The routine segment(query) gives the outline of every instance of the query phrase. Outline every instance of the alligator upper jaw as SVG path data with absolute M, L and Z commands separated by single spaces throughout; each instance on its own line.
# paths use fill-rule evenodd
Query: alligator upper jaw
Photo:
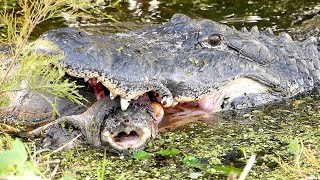
M 151 130 L 147 128 L 143 128 L 139 129 L 122 131 L 116 131 L 112 133 L 113 132 L 107 131 L 103 132 L 102 137 L 101 136 L 102 141 L 107 143 L 113 148 L 120 151 L 130 149 L 137 149 L 141 148 L 148 142 L 152 135 Z

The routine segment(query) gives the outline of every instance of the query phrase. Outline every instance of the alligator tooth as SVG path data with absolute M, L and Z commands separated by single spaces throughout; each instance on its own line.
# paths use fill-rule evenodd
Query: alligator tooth
M 87 82 L 89 81 L 89 78 L 84 78 L 84 81 Z
M 116 98 L 118 96 L 110 91 L 110 99 L 112 100 Z
M 140 96 L 137 96 L 133 98 L 133 100 L 137 100 Z
M 129 99 L 123 99 L 122 97 L 120 101 L 121 105 L 121 108 L 124 112 L 128 107 L 129 105 L 131 100 Z
M 175 106 L 180 102 L 174 101 L 172 105 L 173 106 Z
M 164 107 L 168 107 L 172 106 L 173 102 L 173 99 L 172 99 L 168 97 L 163 97 L 161 101 L 161 103 Z

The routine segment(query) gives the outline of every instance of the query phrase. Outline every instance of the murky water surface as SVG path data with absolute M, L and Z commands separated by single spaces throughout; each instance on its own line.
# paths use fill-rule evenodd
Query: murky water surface
M 137 0 L 115 1 L 101 1 L 97 0 L 92 2 L 92 5 L 96 7 L 96 11 L 88 15 L 81 18 L 73 19 L 66 14 L 64 19 L 59 19 L 51 20 L 43 24 L 36 32 L 39 33 L 52 28 L 64 26 L 80 26 L 95 29 L 95 31 L 107 32 L 122 31 L 144 27 L 153 24 L 165 22 L 169 19 L 176 13 L 182 13 L 194 18 L 206 18 L 230 25 L 237 27 L 235 28 L 246 27 L 251 27 L 256 24 L 261 28 L 270 27 L 276 30 L 285 30 L 291 27 L 294 23 L 298 23 L 311 17 L 319 11 L 320 7 L 320 2 L 316 0 L 268 0 L 264 1 L 256 0 L 176 0 L 173 1 L 169 0 Z M 0 11 L 7 9 L 17 9 L 17 4 L 12 0 L 2 0 L 0 6 Z M 119 22 L 115 22 L 102 15 L 98 11 L 111 16 Z
M 269 177 L 268 173 L 273 171 L 277 164 L 271 157 L 288 157 L 286 149 L 291 140 L 297 137 L 312 147 L 319 150 L 320 132 L 319 95 L 310 95 L 303 98 L 298 96 L 298 101 L 292 100 L 276 105 L 271 105 L 258 109 L 245 112 L 226 115 L 215 115 L 210 119 L 204 119 L 205 123 L 199 122 L 180 127 L 184 122 L 166 126 L 170 131 L 161 134 L 156 141 L 145 149 L 152 154 L 153 158 L 145 161 L 137 161 L 127 157 L 110 156 L 107 172 L 110 176 L 137 177 L 169 178 L 190 177 L 195 175 L 215 177 L 221 177 L 215 167 L 219 166 L 230 165 L 236 168 L 243 168 L 246 163 L 246 158 L 240 150 L 250 155 L 254 153 L 258 154 L 257 164 L 252 173 L 253 178 L 264 178 Z M 298 26 L 304 21 L 312 17 L 319 12 L 320 4 L 319 0 L 268 0 L 264 1 L 256 0 L 183 0 L 163 1 L 153 0 L 130 0 L 126 1 L 109 1 L 97 3 L 96 7 L 102 12 L 112 16 L 117 22 L 108 19 L 100 13 L 93 12 L 87 17 L 74 19 L 67 16 L 63 19 L 56 19 L 43 23 L 34 33 L 35 37 L 49 29 L 66 26 L 75 26 L 99 32 L 116 32 L 139 28 L 167 21 L 174 13 L 182 13 L 195 18 L 206 18 L 221 22 L 237 28 L 257 25 L 261 28 L 270 27 L 276 31 L 289 31 Z M 92 162 L 97 162 L 102 156 L 101 151 L 83 148 L 76 151 L 63 152 L 63 156 L 77 156 L 81 152 L 88 155 L 81 156 L 77 159 L 67 159 L 64 165 L 66 171 L 70 165 L 80 164 L 82 168 L 74 171 L 79 175 L 87 175 L 98 168 L 92 167 Z M 193 155 L 208 167 L 204 169 L 197 167 L 183 165 L 182 160 L 185 155 Z M 163 157 L 156 153 L 159 150 L 172 147 L 178 149 L 184 154 L 177 157 Z M 0 5 L 0 10 L 13 9 L 17 7 L 12 1 L 8 0 Z M 85 165 L 88 161 L 91 166 Z

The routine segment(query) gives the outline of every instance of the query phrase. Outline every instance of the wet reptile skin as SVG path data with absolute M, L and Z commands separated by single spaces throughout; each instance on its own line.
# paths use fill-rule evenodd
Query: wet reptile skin
M 65 57 L 59 62 L 69 75 L 84 79 L 97 78 L 110 91 L 113 98 L 118 95 L 123 99 L 133 99 L 150 91 L 156 92 L 164 100 L 163 105 L 169 106 L 177 102 L 200 102 L 204 99 L 219 98 L 219 101 L 212 101 L 222 110 L 239 109 L 252 107 L 272 101 L 291 97 L 299 93 L 311 90 L 318 86 L 320 78 L 320 66 L 319 41 L 318 37 L 309 37 L 303 42 L 294 42 L 289 35 L 285 33 L 275 36 L 270 28 L 260 33 L 257 27 L 253 27 L 250 31 L 244 28 L 239 31 L 225 25 L 209 20 L 191 19 L 183 14 L 175 14 L 168 23 L 144 29 L 122 33 L 99 35 L 91 35 L 85 32 L 70 28 L 54 29 L 41 36 L 42 39 L 49 40 L 61 49 L 43 46 L 36 47 L 38 52 L 53 54 L 63 52 Z M 70 122 L 79 126 L 82 134 L 89 143 L 95 146 L 100 146 L 104 144 L 103 132 L 136 131 L 140 133 L 143 128 L 151 130 L 148 134 L 156 131 L 152 115 L 148 112 L 151 108 L 148 101 L 132 100 L 127 110 L 122 112 L 122 102 L 119 97 L 113 100 L 106 98 L 102 101 L 90 101 L 89 109 L 77 106 L 65 99 L 60 99 L 60 115 L 71 118 Z M 37 92 L 25 92 L 22 101 L 17 100 L 9 106 L 0 109 L 0 119 L 12 121 L 13 116 L 15 120 L 28 119 L 32 123 L 41 124 L 34 119 L 45 119 L 50 120 L 50 104 L 41 96 L 36 96 Z M 94 94 L 83 93 L 94 100 Z M 15 94 L 21 92 L 15 92 L 10 97 L 15 98 L 20 97 Z M 53 141 L 57 140 L 53 134 Z M 125 125 L 118 123 L 123 121 Z M 128 118 L 133 121 L 127 122 Z M 248 87 L 244 85 L 250 83 Z M 65 142 L 63 138 L 60 142 Z
M 96 77 L 114 94 L 126 99 L 132 99 L 149 91 L 156 91 L 162 98 L 166 97 L 169 103 L 173 99 L 178 102 L 197 100 L 210 95 L 228 82 L 244 76 L 269 87 L 271 92 L 264 95 L 251 95 L 249 104 L 258 100 L 262 103 L 295 95 L 301 92 L 311 90 L 318 84 L 320 77 L 320 70 L 318 45 L 320 41 L 315 37 L 310 37 L 303 42 L 294 42 L 287 33 L 282 33 L 278 36 L 273 35 L 271 29 L 267 29 L 263 32 L 259 32 L 256 26 L 249 31 L 245 28 L 239 31 L 222 24 L 206 19 L 193 19 L 181 14 L 175 14 L 168 23 L 144 29 L 123 33 L 100 35 L 90 35 L 84 32 L 69 28 L 51 30 L 41 38 L 51 41 L 62 49 L 66 57 L 60 62 L 61 66 L 65 67 L 68 73 L 76 77 L 89 78 Z M 207 39 L 211 36 L 219 36 L 222 40 L 217 44 L 213 44 Z

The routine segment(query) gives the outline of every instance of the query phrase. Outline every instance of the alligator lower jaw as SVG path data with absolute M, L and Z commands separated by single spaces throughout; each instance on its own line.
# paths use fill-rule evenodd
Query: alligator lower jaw
M 191 116 L 197 116 L 206 115 L 226 110 L 231 110 L 225 108 L 224 105 L 225 101 L 234 102 L 237 98 L 241 97 L 259 94 L 263 95 L 263 93 L 268 93 L 273 92 L 271 88 L 265 85 L 250 78 L 241 77 L 227 83 L 223 86 L 219 88 L 219 90 L 214 91 L 209 95 L 198 100 L 187 97 L 182 97 L 176 101 L 181 101 L 177 105 L 164 109 L 165 115 L 165 119 L 173 120 L 176 119 L 184 119 Z M 261 104 L 266 102 L 256 102 L 256 104 Z
M 144 146 L 148 141 L 151 137 L 151 130 L 147 128 L 141 128 L 143 129 L 134 130 L 130 130 L 125 132 L 123 131 L 110 133 L 112 132 L 108 131 L 103 132 L 102 137 L 102 141 L 109 144 L 112 148 L 119 150 L 136 149 L 138 149 Z

